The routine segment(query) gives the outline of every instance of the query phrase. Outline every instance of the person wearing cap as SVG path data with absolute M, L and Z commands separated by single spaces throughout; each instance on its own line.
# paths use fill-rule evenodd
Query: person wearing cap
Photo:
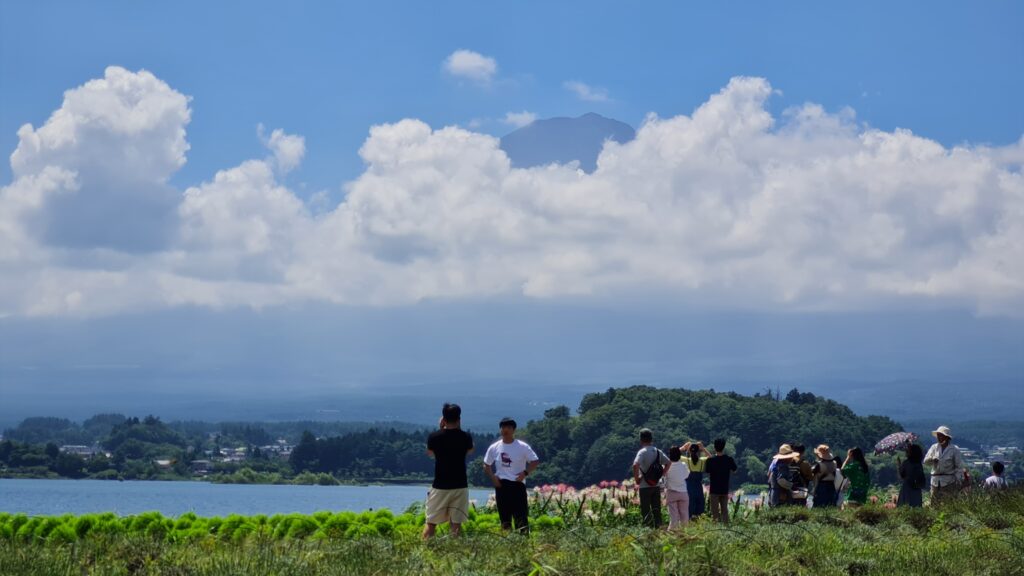
M 769 497 L 769 506 L 773 507 L 792 504 L 791 491 L 793 487 L 792 475 L 790 464 L 794 462 L 799 458 L 799 454 L 793 450 L 789 444 L 782 444 L 777 454 L 773 456 L 772 461 L 768 469 Z
M 637 487 L 642 521 L 646 526 L 659 529 L 662 524 L 661 487 L 665 484 L 664 475 L 672 468 L 672 463 L 662 451 L 653 445 L 653 433 L 650 429 L 644 428 L 639 431 L 640 450 L 635 455 L 632 467 L 634 479 Z
M 535 470 L 539 464 L 539 457 L 528 444 L 515 438 L 517 423 L 511 418 L 506 417 L 499 422 L 500 438 L 489 447 L 485 455 L 483 463 L 484 470 L 495 487 L 495 499 L 501 525 L 504 530 L 512 530 L 514 521 L 516 531 L 528 533 L 528 498 L 525 481 L 527 476 Z
M 426 501 L 426 514 L 423 536 L 425 540 L 434 536 L 437 524 L 449 522 L 451 537 L 459 536 L 461 526 L 468 518 L 469 503 L 466 467 L 466 456 L 474 450 L 472 436 L 460 428 L 461 420 L 461 407 L 453 403 L 445 403 L 442 409 L 442 416 L 439 423 L 440 429 L 429 435 L 427 442 L 427 454 L 435 459 L 435 476 Z
M 814 451 L 817 461 L 812 468 L 812 472 L 815 485 L 813 495 L 813 508 L 833 507 L 836 505 L 836 490 L 835 481 L 838 467 L 829 446 L 821 443 Z
M 966 468 L 962 454 L 956 445 L 952 444 L 953 435 L 948 426 L 940 426 L 931 433 L 938 440 L 928 450 L 924 459 L 924 465 L 932 468 L 930 487 L 931 498 L 933 504 L 958 493 L 960 488 L 960 481 L 966 472 Z

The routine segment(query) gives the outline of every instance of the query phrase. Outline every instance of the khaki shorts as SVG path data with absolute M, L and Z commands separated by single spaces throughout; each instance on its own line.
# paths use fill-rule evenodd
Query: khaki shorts
M 468 519 L 469 501 L 468 488 L 452 489 L 442 489 L 430 488 L 426 503 L 426 524 L 441 524 L 445 522 L 450 522 L 454 524 L 462 524 Z

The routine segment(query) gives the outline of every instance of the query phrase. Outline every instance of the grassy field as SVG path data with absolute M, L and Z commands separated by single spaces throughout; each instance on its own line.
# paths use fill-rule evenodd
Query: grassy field
M 702 519 L 676 534 L 637 527 L 636 510 L 629 506 L 625 513 L 600 513 L 604 502 L 551 504 L 534 503 L 534 532 L 528 537 L 500 534 L 495 513 L 473 513 L 465 536 L 457 540 L 443 536 L 425 544 L 419 537 L 423 515 L 414 511 L 397 515 L 386 512 L 211 518 L 182 517 L 171 519 L 152 514 L 121 518 L 105 515 L 47 518 L 0 515 L 0 575 L 120 575 L 125 574 L 202 575 L 497 574 L 815 574 L 926 574 L 931 575 L 1024 574 L 1024 490 L 1018 488 L 1002 495 L 972 495 L 940 507 L 913 510 L 871 505 L 855 510 L 825 512 L 801 509 L 768 510 L 737 507 L 737 520 L 727 528 Z

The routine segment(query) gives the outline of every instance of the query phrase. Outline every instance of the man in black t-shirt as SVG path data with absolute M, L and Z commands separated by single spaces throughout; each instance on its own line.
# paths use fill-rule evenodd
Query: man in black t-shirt
M 446 403 L 443 408 L 440 429 L 430 434 L 427 441 L 427 454 L 435 458 L 435 476 L 426 502 L 426 522 L 423 536 L 430 539 L 435 533 L 437 524 L 449 522 L 451 536 L 458 536 L 461 524 L 468 518 L 469 501 L 466 468 L 466 456 L 474 449 L 472 437 L 460 429 L 461 409 L 457 404 Z
M 710 481 L 709 498 L 712 518 L 728 525 L 729 521 L 728 505 L 729 501 L 730 475 L 737 471 L 737 466 L 733 458 L 725 454 L 726 440 L 717 438 L 714 442 L 715 455 L 707 460 L 705 466 Z

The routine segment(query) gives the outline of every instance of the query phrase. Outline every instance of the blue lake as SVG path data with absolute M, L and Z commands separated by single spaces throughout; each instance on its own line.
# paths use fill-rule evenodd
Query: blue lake
M 428 486 L 414 485 L 326 486 L 270 485 L 235 485 L 192 482 L 71 480 L 0 479 L 0 512 L 25 513 L 31 515 L 50 515 L 113 512 L 119 515 L 129 515 L 149 511 L 158 511 L 167 516 L 178 516 L 190 511 L 202 516 L 223 516 L 234 513 L 245 515 L 287 513 L 310 513 L 322 510 L 338 511 L 343 510 L 360 511 L 384 508 L 397 512 L 404 511 L 412 502 L 425 502 Z M 470 497 L 482 506 L 492 492 L 488 490 L 470 490 Z

